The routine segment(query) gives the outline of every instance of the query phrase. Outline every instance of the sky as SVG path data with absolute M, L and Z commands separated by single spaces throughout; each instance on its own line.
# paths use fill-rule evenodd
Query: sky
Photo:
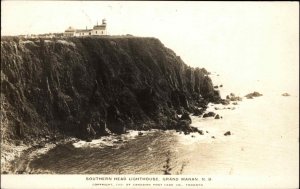
M 131 34 L 136 36 L 157 37 L 165 46 L 174 50 L 176 54 L 182 58 L 185 63 L 193 67 L 204 67 L 209 71 L 221 74 L 229 80 L 237 82 L 235 87 L 253 84 L 254 81 L 261 81 L 265 86 L 298 93 L 299 83 L 299 2 L 143 2 L 93 1 L 89 2 L 83 1 L 1 1 L 1 35 L 33 34 L 55 32 L 63 32 L 69 25 L 78 28 L 92 28 L 98 20 L 99 24 L 104 17 L 107 21 L 107 27 L 109 35 L 118 35 Z

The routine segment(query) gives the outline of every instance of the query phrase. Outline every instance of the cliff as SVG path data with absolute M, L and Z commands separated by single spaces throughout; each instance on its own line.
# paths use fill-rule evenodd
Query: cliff
M 172 129 L 178 120 L 175 114 L 185 112 L 194 113 L 200 107 L 204 108 L 209 101 L 220 101 L 219 93 L 215 90 L 206 70 L 187 66 L 173 51 L 165 47 L 158 39 L 152 38 L 124 37 L 99 37 L 44 39 L 31 39 L 9 38 L 1 37 L 1 141 L 5 142 L 15 140 L 30 141 L 47 136 L 64 135 L 85 138 L 91 134 L 97 136 L 113 133 L 122 133 L 129 129 L 143 130 L 151 128 Z

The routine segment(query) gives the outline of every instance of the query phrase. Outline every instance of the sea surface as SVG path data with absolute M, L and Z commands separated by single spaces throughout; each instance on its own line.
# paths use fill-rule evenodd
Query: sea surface
M 45 154 L 41 155 L 30 163 L 30 169 L 58 174 L 162 174 L 166 173 L 165 167 L 167 163 L 171 170 L 166 171 L 170 174 L 196 175 L 227 175 L 277 177 L 283 178 L 287 183 L 297 185 L 298 181 L 299 153 L 299 95 L 296 91 L 271 90 L 261 81 L 253 81 L 253 86 L 244 86 L 239 88 L 221 83 L 223 77 L 212 74 L 214 84 L 224 85 L 220 90 L 223 97 L 232 92 L 239 96 L 243 96 L 256 90 L 264 95 L 250 100 L 245 98 L 236 105 L 231 104 L 227 106 L 210 104 L 208 111 L 212 110 L 223 118 L 220 119 L 193 117 L 193 125 L 204 131 L 204 136 L 197 133 L 188 135 L 171 131 L 152 130 L 145 133 L 141 136 L 135 131 L 119 136 L 110 136 L 88 142 L 80 141 L 64 145 L 60 145 L 50 150 Z M 280 94 L 288 91 L 291 96 L 285 97 Z M 232 132 L 228 137 L 223 134 L 228 131 Z

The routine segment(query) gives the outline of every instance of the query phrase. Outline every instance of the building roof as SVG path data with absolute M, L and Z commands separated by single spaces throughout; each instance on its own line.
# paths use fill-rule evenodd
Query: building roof
M 91 29 L 78 29 L 77 28 L 76 33 L 83 32 L 89 32 L 93 30 Z
M 103 30 L 106 29 L 106 25 L 96 25 L 92 28 L 95 29 L 99 29 Z

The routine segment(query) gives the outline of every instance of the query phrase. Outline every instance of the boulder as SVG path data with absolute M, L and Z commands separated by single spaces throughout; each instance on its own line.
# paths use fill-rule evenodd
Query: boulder
M 288 93 L 283 93 L 282 96 L 290 96 L 290 94 Z
M 231 133 L 232 132 L 228 131 L 223 134 L 226 136 L 231 135 Z
M 199 131 L 198 128 L 190 126 L 190 128 L 189 128 L 191 132 L 198 132 Z
M 192 122 L 192 120 L 188 113 L 185 112 L 181 117 L 180 120 L 185 120 L 190 122 L 191 124 Z
M 213 112 L 207 112 L 209 113 L 205 113 L 203 116 L 203 118 L 210 117 L 214 117 L 215 115 L 215 113 Z
M 198 130 L 198 132 L 200 135 L 204 135 L 204 132 L 202 130 Z
M 223 105 L 229 105 L 230 103 L 230 98 L 228 99 L 223 99 L 219 102 Z
M 260 93 L 255 91 L 256 92 L 250 93 L 244 96 L 248 99 L 252 99 L 254 97 L 258 97 L 263 95 L 261 94 Z
M 181 130 L 179 131 L 189 130 L 190 124 L 191 123 L 187 120 L 181 120 L 177 123 L 176 128 L 176 129 Z
M 144 133 L 140 131 L 138 133 L 139 136 L 142 136 Z
M 218 113 L 215 117 L 215 119 L 220 119 L 220 117 Z

